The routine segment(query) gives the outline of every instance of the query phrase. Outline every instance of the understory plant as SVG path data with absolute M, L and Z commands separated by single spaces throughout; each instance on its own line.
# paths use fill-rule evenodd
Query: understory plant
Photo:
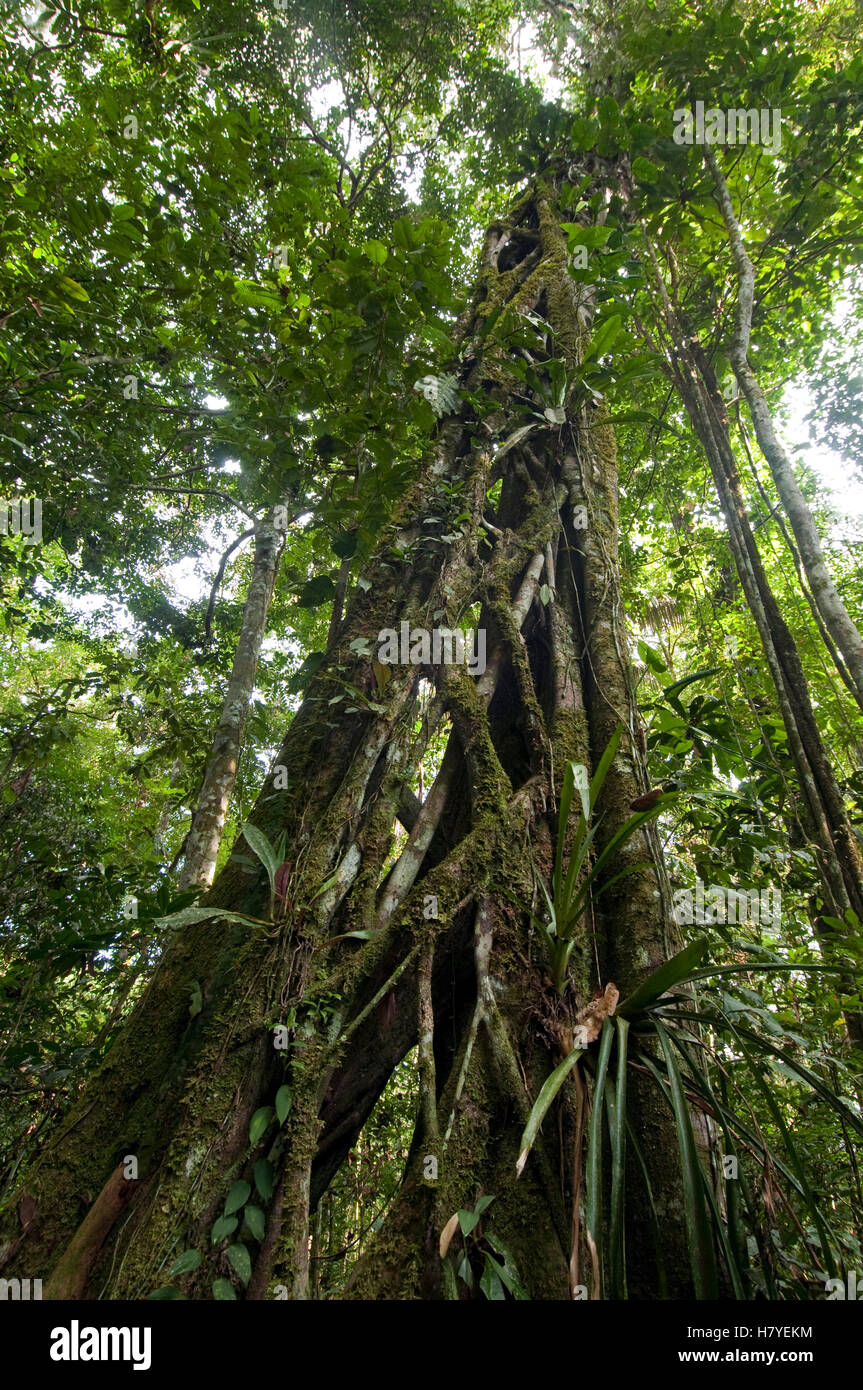
M 633 1075 L 653 1081 L 672 1112 L 679 1151 L 693 1290 L 697 1299 L 810 1298 L 823 1294 L 823 1284 L 861 1261 L 855 1240 L 834 1228 L 828 1206 L 819 1200 L 794 1134 L 792 1107 L 821 1102 L 838 1128 L 856 1174 L 852 1146 L 863 1138 L 863 1119 L 853 1097 L 853 1077 L 848 1067 L 848 1099 L 833 1086 L 793 1055 L 796 1043 L 752 988 L 731 989 L 729 977 L 787 972 L 839 974 L 843 967 L 816 961 L 790 963 L 766 949 L 736 941 L 726 942 L 732 962 L 703 965 L 711 942 L 701 935 L 662 965 L 622 1002 L 611 984 L 579 1013 L 571 1047 L 541 1087 L 523 1132 L 516 1172 L 522 1173 L 546 1115 L 569 1078 L 574 1086 L 576 1110 L 571 1268 L 572 1297 L 584 1297 L 583 1276 L 591 1298 L 627 1298 L 626 1212 L 628 1175 L 638 1172 L 654 1233 L 659 1298 L 666 1296 L 659 1214 L 629 1108 Z M 569 764 L 563 784 L 551 896 L 543 886 L 549 918 L 539 924 L 548 943 L 555 987 L 565 989 L 567 965 L 584 911 L 632 868 L 613 871 L 617 852 L 639 826 L 666 806 L 667 798 L 626 822 L 588 869 L 589 853 L 599 822 L 590 822 L 620 738 L 619 729 L 603 754 L 589 788 L 580 785 L 578 764 Z M 564 871 L 568 824 L 576 787 L 582 804 Z M 780 1216 L 797 1235 L 787 1249 L 780 1236 Z

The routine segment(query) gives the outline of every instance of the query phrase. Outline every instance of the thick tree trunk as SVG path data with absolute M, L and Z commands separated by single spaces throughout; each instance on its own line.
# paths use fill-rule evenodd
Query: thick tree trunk
M 112 1299 L 140 1297 L 160 1285 L 178 1252 L 193 1246 L 204 1256 L 200 1268 L 180 1282 L 190 1297 L 207 1298 L 213 1276 L 232 1277 L 241 1297 L 264 1298 L 283 1284 L 294 1299 L 307 1297 L 310 1217 L 398 1062 L 419 1042 L 422 1102 L 402 1190 L 356 1271 L 350 1297 L 435 1298 L 445 1294 L 437 1241 L 449 1216 L 484 1192 L 495 1193 L 494 1228 L 507 1240 L 532 1298 L 569 1297 L 576 1095 L 566 1087 L 519 1180 L 515 1167 L 522 1127 L 543 1081 L 570 1044 L 575 1015 L 599 985 L 632 989 L 674 946 L 665 878 L 655 836 L 635 835 L 621 858 L 636 871 L 583 924 L 563 996 L 552 987 L 543 948 L 529 925 L 538 874 L 550 877 L 559 786 L 568 759 L 592 769 L 619 723 L 625 732 L 602 794 L 604 844 L 630 815 L 629 804 L 646 786 L 617 569 L 616 459 L 611 429 L 592 406 L 573 410 L 561 426 L 540 418 L 530 435 L 501 455 L 493 445 L 525 420 L 508 337 L 528 311 L 545 339 L 534 355 L 538 373 L 553 354 L 575 375 L 592 318 L 591 293 L 571 282 L 555 187 L 538 182 L 487 236 L 476 296 L 463 321 L 463 384 L 487 409 L 465 403 L 439 429 L 437 441 L 376 554 L 277 757 L 289 783 L 266 779 L 251 820 L 272 839 L 285 829 L 291 870 L 282 913 L 270 927 L 227 923 L 219 914 L 232 909 L 263 919 L 270 896 L 264 875 L 229 861 L 207 897 L 213 918 L 177 929 L 149 988 L 98 1076 L 24 1180 L 36 1213 L 22 1241 L 11 1217 L 3 1234 L 17 1246 L 12 1260 L 37 1278 L 59 1268 L 65 1287 Z M 662 1250 L 656 1251 L 640 1172 L 632 1172 L 627 1237 L 631 1297 L 657 1298 L 663 1257 L 670 1297 L 689 1294 L 687 1237 L 674 1126 L 666 1101 L 633 1081 L 633 1112 L 660 1221 Z M 488 637 L 488 665 L 477 680 L 463 667 L 392 666 L 385 681 L 356 649 L 360 637 L 374 650 L 382 628 L 456 626 L 477 606 Z M 208 1233 L 233 1182 L 253 1179 L 261 1158 L 271 1163 L 272 1187 L 255 1200 L 267 1210 L 264 1240 L 243 1236 L 253 1261 L 245 1291 Z M 449 745 L 435 782 L 420 806 L 407 792 L 431 731 L 449 719 Z M 106 1230 L 118 1162 L 135 1155 L 140 1177 L 122 1222 Z M 290 1116 L 249 1142 L 249 1121 L 288 1081 L 294 1095 Z M 385 874 L 398 815 L 411 823 L 408 845 Z M 416 717 L 420 675 L 437 685 L 431 711 Z M 335 718 L 333 701 L 348 681 L 364 697 Z M 498 513 L 490 518 L 487 492 L 497 476 L 503 479 Z M 587 510 L 587 529 L 575 529 L 573 506 Z
M 213 879 L 226 818 L 238 770 L 244 728 L 252 693 L 279 561 L 284 543 L 284 533 L 274 525 L 274 513 L 273 508 L 255 527 L 253 567 L 227 692 L 204 772 L 201 788 L 184 848 L 184 861 L 180 876 L 180 888 L 209 887 Z

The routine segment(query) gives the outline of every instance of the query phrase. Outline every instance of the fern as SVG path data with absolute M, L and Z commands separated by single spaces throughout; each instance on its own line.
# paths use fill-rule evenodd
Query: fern
M 414 382 L 414 390 L 422 394 L 431 406 L 437 418 L 441 418 L 456 411 L 460 401 L 457 378 L 452 375 L 435 376 L 430 374 Z

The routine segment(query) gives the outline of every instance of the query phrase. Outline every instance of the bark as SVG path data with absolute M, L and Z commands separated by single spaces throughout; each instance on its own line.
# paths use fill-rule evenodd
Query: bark
M 244 728 L 252 693 L 278 566 L 284 543 L 284 534 L 275 527 L 272 509 L 256 526 L 252 574 L 246 598 L 240 632 L 226 695 L 204 772 L 202 784 L 185 845 L 180 888 L 209 887 L 213 879 L 226 818 L 238 770 Z
M 545 954 L 529 923 L 538 873 L 550 877 L 560 784 L 568 759 L 593 767 L 619 722 L 626 732 L 603 792 L 603 843 L 629 817 L 629 803 L 647 788 L 617 568 L 617 470 L 612 429 L 594 407 L 573 407 L 562 427 L 543 420 L 502 458 L 493 446 L 524 422 L 523 385 L 511 369 L 505 317 L 528 311 L 547 326 L 545 354 L 563 357 L 574 377 L 591 327 L 592 294 L 570 280 L 555 185 L 538 181 L 486 238 L 476 293 L 462 321 L 462 387 L 491 406 L 478 413 L 468 399 L 445 421 L 373 558 L 277 757 L 289 780 L 267 777 L 250 820 L 272 839 L 285 830 L 291 869 L 282 913 L 267 926 L 229 923 L 218 914 L 235 909 L 263 920 L 270 899 L 265 874 L 229 860 L 207 897 L 213 919 L 177 928 L 147 990 L 97 1076 L 24 1179 L 36 1215 L 15 1258 L 34 1276 L 60 1268 L 86 1222 L 93 1193 L 127 1153 L 138 1157 L 140 1179 L 122 1222 L 102 1237 L 85 1284 L 88 1297 L 139 1298 L 159 1286 L 180 1250 L 198 1248 L 204 1263 L 178 1283 L 192 1298 L 207 1298 L 213 1277 L 233 1277 L 239 1296 L 261 1299 L 283 1284 L 293 1298 L 306 1298 L 312 1215 L 399 1061 L 419 1042 L 423 1101 L 401 1191 L 356 1269 L 348 1297 L 438 1298 L 445 1295 L 437 1241 L 449 1216 L 484 1192 L 495 1193 L 494 1228 L 508 1243 L 532 1298 L 568 1298 L 572 1250 L 573 1152 L 578 1126 L 576 1091 L 561 1093 L 558 1125 L 547 1123 L 520 1179 L 515 1168 L 523 1125 L 582 1008 L 598 986 L 630 991 L 674 946 L 664 871 L 655 837 L 636 836 L 625 849 L 636 871 L 582 926 L 564 995 L 551 988 Z M 635 1122 L 660 1218 L 662 1250 L 655 1248 L 640 1173 L 632 1172 L 626 1234 L 632 1297 L 658 1298 L 663 1256 L 672 1298 L 691 1293 L 676 1137 L 668 1104 L 633 1081 Z M 381 628 L 454 626 L 477 606 L 488 638 L 488 669 L 476 680 L 462 667 L 391 666 L 385 683 L 353 645 L 362 636 L 374 648 Z M 253 1178 L 261 1158 L 272 1163 L 272 1194 L 257 1199 L 266 1209 L 266 1238 L 252 1246 L 253 1275 L 245 1292 L 208 1234 L 234 1181 Z M 422 805 L 406 794 L 436 719 L 450 720 L 449 750 Z M 249 1143 L 249 1120 L 288 1080 L 294 1095 L 288 1120 Z M 385 874 L 398 816 L 411 823 L 408 845 Z M 417 720 L 420 674 L 437 685 L 433 708 Z M 365 696 L 335 718 L 332 702 L 347 682 Z M 497 514 L 488 516 L 487 493 L 498 475 L 503 485 Z M 588 509 L 588 532 L 573 528 L 572 504 Z M 537 594 L 543 574 L 555 595 L 544 605 Z M 279 1024 L 290 1040 L 287 1053 L 273 1045 Z M 438 1180 L 427 1177 L 427 1157 L 437 1158 Z M 191 991 L 203 1005 L 190 1016 Z
M 83 1298 L 92 1267 L 100 1252 L 104 1241 L 134 1193 L 134 1183 L 124 1176 L 124 1164 L 120 1164 L 111 1175 L 55 1268 L 44 1292 L 44 1297 L 49 1300 L 76 1300 Z
M 747 253 L 728 188 L 713 151 L 705 145 L 704 158 L 716 185 L 718 202 L 726 225 L 738 282 L 734 337 L 729 347 L 729 355 L 739 387 L 748 404 L 758 444 L 768 463 L 782 503 L 790 523 L 817 611 L 835 646 L 827 646 L 832 656 L 837 649 L 843 664 L 836 664 L 844 680 L 843 665 L 850 678 L 850 686 L 859 706 L 863 709 L 863 640 L 841 597 L 827 568 L 815 522 L 797 482 L 791 460 L 777 434 L 765 395 L 749 363 L 748 356 L 754 301 L 755 279 L 754 267 Z

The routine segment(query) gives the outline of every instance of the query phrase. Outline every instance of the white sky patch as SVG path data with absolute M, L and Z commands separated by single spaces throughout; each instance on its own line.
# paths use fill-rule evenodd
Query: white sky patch
M 327 115 L 333 107 L 339 107 L 345 104 L 345 94 L 341 82 L 335 79 L 320 87 L 312 89 L 309 94 L 309 102 L 313 116 L 320 117 Z
M 336 130 L 345 161 L 348 165 L 353 165 L 364 149 L 371 144 L 375 134 L 373 115 L 370 108 L 362 107 L 356 110 L 357 120 L 352 120 L 346 115 L 339 124 Z M 334 110 L 347 109 L 346 97 L 341 82 L 335 79 L 309 92 L 309 104 L 312 115 L 318 125 Z M 364 132 L 357 123 L 365 118 L 369 122 L 370 128 Z
M 185 608 L 192 602 L 202 597 L 208 585 L 203 568 L 215 567 L 218 563 L 217 556 L 219 552 L 218 543 L 213 541 L 209 555 L 198 557 L 185 557 L 171 564 L 161 567 L 158 578 L 169 589 L 173 601 L 181 600 L 176 606 Z M 220 592 L 230 587 L 229 583 L 224 583 Z
M 424 162 L 423 158 L 417 158 L 412 172 L 406 163 L 402 172 L 401 183 L 404 189 L 406 197 L 415 203 L 419 203 L 421 186 L 424 172 Z
M 509 50 L 514 70 L 521 76 L 530 77 L 541 87 L 543 100 L 548 102 L 561 100 L 563 93 L 563 84 L 552 75 L 550 65 L 540 49 L 538 32 L 536 25 L 529 21 L 512 20 L 510 25 Z
M 55 589 L 39 575 L 34 582 L 34 589 L 45 597 L 54 594 L 71 614 L 95 620 L 89 626 L 89 635 L 98 638 L 112 633 L 125 633 L 128 640 L 126 645 L 130 647 L 134 644 L 136 625 L 135 619 L 125 606 L 102 594 L 77 595 L 66 592 L 61 588 Z
M 208 597 L 222 554 L 250 523 L 236 524 L 237 529 L 226 532 L 211 523 L 204 527 L 203 538 L 208 548 L 202 555 L 186 556 L 160 567 L 157 578 L 165 584 L 170 600 L 185 611 L 194 602 Z M 254 542 L 250 536 L 231 555 L 216 599 L 231 597 L 236 584 L 231 573 L 236 562 Z M 226 471 L 239 472 L 241 468 L 237 465 Z
M 838 515 L 831 532 L 837 540 L 843 538 L 849 530 L 853 533 L 847 539 L 859 539 L 860 523 L 863 519 L 863 481 L 846 458 L 809 440 L 809 429 L 805 417 L 813 410 L 813 401 L 806 386 L 793 384 L 784 391 L 783 406 L 787 413 L 788 424 L 783 428 L 780 423 L 780 433 L 793 460 L 802 460 L 819 481 Z M 851 528 L 844 523 L 852 522 Z

